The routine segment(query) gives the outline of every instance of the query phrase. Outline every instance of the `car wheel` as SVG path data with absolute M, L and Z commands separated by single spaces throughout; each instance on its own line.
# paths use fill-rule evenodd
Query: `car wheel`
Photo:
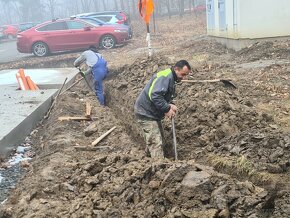
M 7 38 L 10 40 L 12 40 L 14 38 L 13 35 L 9 34 L 8 34 Z
M 33 53 L 35 56 L 42 57 L 48 55 L 49 51 L 48 47 L 45 43 L 41 42 L 36 42 L 32 47 Z
M 116 40 L 114 36 L 110 35 L 106 35 L 102 36 L 100 43 L 100 46 L 101 48 L 110 49 L 114 47 L 115 47 L 116 43 Z

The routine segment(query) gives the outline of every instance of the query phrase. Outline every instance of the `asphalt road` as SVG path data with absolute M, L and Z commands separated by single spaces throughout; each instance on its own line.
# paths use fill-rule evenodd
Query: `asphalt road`
M 22 57 L 26 57 L 33 56 L 33 54 L 26 54 L 20 53 L 17 51 L 16 40 L 10 41 L 5 41 L 1 40 L 0 43 L 0 63 L 8 62 L 13 61 L 14 61 L 24 58 Z

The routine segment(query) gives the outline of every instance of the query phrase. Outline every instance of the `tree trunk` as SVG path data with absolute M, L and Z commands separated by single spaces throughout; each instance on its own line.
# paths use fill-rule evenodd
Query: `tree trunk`
M 171 13 L 170 4 L 170 0 L 166 0 L 166 5 L 168 13 L 169 18 L 171 18 Z
M 54 19 L 55 17 L 55 4 L 54 0 L 49 0 L 49 6 L 51 17 L 51 19 Z
M 179 10 L 180 14 L 179 12 L 180 17 L 183 17 L 184 13 L 184 0 L 179 0 Z
M 135 0 L 131 0 L 132 2 L 132 10 L 133 8 L 132 13 L 135 18 L 136 16 L 136 12 L 137 6 Z
M 129 16 L 132 18 L 131 8 L 131 4 L 129 3 L 132 1 L 128 0 L 126 2 L 127 4 L 127 8 Z
M 102 0 L 103 4 L 104 11 L 108 10 L 107 9 L 106 3 L 105 0 Z
M 189 12 L 191 15 L 192 11 L 192 0 L 188 0 L 189 5 L 188 3 L 189 8 Z
M 124 0 L 121 0 L 121 10 L 125 11 L 123 10 L 125 10 Z
M 95 11 L 99 11 L 99 1 L 93 1 L 94 5 Z
M 118 8 L 118 5 L 117 0 L 114 0 L 115 5 L 115 9 L 117 12 Z

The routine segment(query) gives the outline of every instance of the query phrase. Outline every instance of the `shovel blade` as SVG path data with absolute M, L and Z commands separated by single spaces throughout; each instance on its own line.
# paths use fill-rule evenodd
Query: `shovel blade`
M 237 89 L 237 86 L 232 83 L 231 81 L 222 79 L 220 81 L 227 87 L 228 87 L 232 88 Z

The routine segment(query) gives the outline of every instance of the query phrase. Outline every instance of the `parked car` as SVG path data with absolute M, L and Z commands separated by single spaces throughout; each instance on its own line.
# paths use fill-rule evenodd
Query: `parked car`
M 16 25 L 18 29 L 19 32 L 21 32 L 31 28 L 41 23 L 33 22 L 27 22 L 25 23 L 21 23 Z
M 74 16 L 79 18 L 84 17 L 90 17 L 98 19 L 110 24 L 121 24 L 125 25 L 129 27 L 129 30 L 130 38 L 132 38 L 133 34 L 132 28 L 130 24 L 130 20 L 129 15 L 122 11 L 109 11 L 105 12 L 98 12 L 86 13 L 74 15 Z
M 18 31 L 18 30 L 15 26 L 11 25 L 4 25 L 0 27 L 0 29 L 2 37 L 3 38 L 11 39 L 16 38 Z
M 17 48 L 20 53 L 34 53 L 34 55 L 41 57 L 55 52 L 85 49 L 92 45 L 108 49 L 115 47 L 118 44 L 122 44 L 129 39 L 129 35 L 128 30 L 120 26 L 110 25 L 100 25 L 89 23 L 83 20 L 76 18 L 74 19 L 69 18 L 65 19 L 59 19 L 43 23 L 23 32 L 19 33 L 17 37 Z
M 1 40 L 4 36 L 3 31 L 2 32 L 3 28 L 2 30 L 0 26 L 0 38 Z
M 82 17 L 78 18 L 92 24 L 93 25 L 100 25 L 100 26 L 104 25 L 108 25 L 115 26 L 117 28 L 121 27 L 125 29 L 127 29 L 127 30 L 129 33 L 130 34 L 131 29 L 130 28 L 129 26 L 122 24 L 109 24 L 103 21 L 96 18 L 90 17 Z M 129 38 L 131 38 L 130 35 L 129 36 Z

